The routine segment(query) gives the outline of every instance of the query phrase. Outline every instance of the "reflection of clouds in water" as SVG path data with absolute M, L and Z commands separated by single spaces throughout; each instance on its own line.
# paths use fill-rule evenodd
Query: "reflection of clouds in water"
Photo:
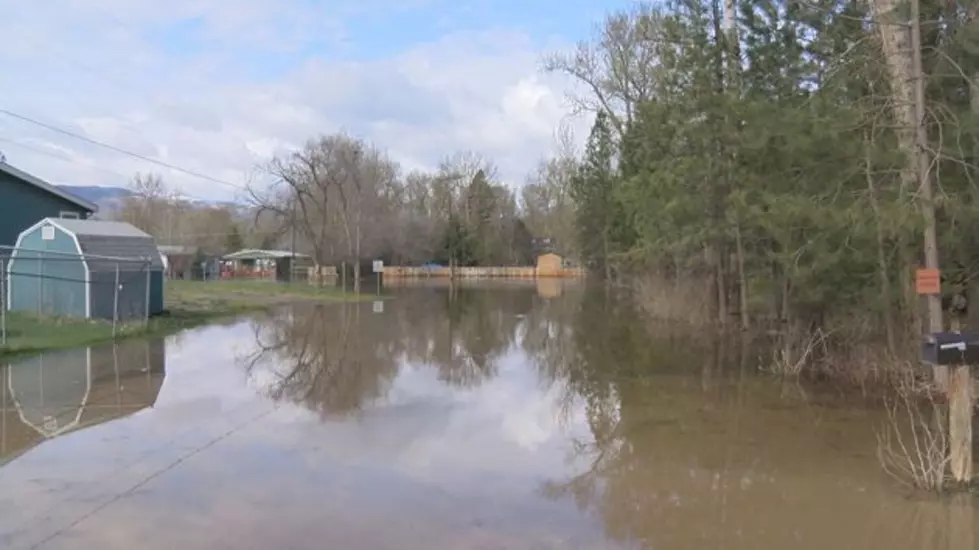
M 242 384 L 246 377 L 240 369 L 227 368 L 234 358 L 251 348 L 254 337 L 248 322 L 228 326 L 212 326 L 181 334 L 179 345 L 174 345 L 173 336 L 168 341 L 167 355 L 168 371 L 155 407 L 163 409 L 172 406 L 182 406 L 188 401 L 219 397 L 221 401 L 230 404 L 251 398 L 255 391 Z
M 274 426 L 278 434 L 265 434 L 275 439 L 316 442 L 320 453 L 343 464 L 366 464 L 395 469 L 414 478 L 424 478 L 434 482 L 465 478 L 473 472 L 518 475 L 521 479 L 544 476 L 564 467 L 565 446 L 569 432 L 581 436 L 589 432 L 582 413 L 575 412 L 573 421 L 563 426 L 558 420 L 560 387 L 541 388 L 541 381 L 522 349 L 513 346 L 500 358 L 498 375 L 473 388 L 453 387 L 438 379 L 438 371 L 429 365 L 402 364 L 385 397 L 349 417 L 319 417 L 301 406 L 279 402 L 279 409 L 263 423 Z M 253 401 L 264 401 L 261 395 L 287 371 L 280 358 L 270 354 L 246 372 L 232 363 L 257 349 L 252 326 L 248 322 L 230 326 L 213 327 L 185 334 L 179 346 L 173 346 L 170 354 L 172 366 L 156 412 L 170 423 L 189 414 L 207 417 Z M 241 442 L 246 433 L 234 436 Z
M 375 537 L 379 547 L 459 547 L 456 538 L 467 542 L 471 529 L 502 543 L 509 534 L 524 540 L 548 540 L 555 533 L 578 532 L 578 538 L 599 536 L 594 524 L 582 523 L 572 503 L 547 501 L 537 494 L 540 480 L 568 471 L 568 435 L 585 436 L 589 430 L 580 413 L 568 424 L 558 422 L 560 385 L 543 383 L 526 350 L 511 343 L 516 324 L 474 322 L 501 317 L 492 302 L 475 301 L 451 334 L 438 315 L 427 324 L 418 321 L 408 303 L 391 307 L 390 315 L 404 308 L 402 319 L 364 316 L 361 327 L 346 309 L 330 309 L 298 326 L 290 336 L 311 343 L 312 358 L 303 374 L 322 374 L 311 397 L 302 392 L 315 377 L 300 378 L 296 399 L 276 399 L 271 389 L 292 371 L 287 359 L 273 353 L 246 369 L 247 358 L 260 349 L 252 322 L 202 328 L 168 340 L 168 374 L 155 410 L 114 425 L 111 436 L 105 429 L 80 433 L 70 470 L 61 469 L 66 446 L 57 442 L 46 449 L 61 462 L 43 464 L 34 459 L 8 470 L 12 479 L 26 480 L 43 474 L 75 481 L 80 474 L 89 481 L 70 490 L 77 499 L 56 514 L 67 523 L 109 497 L 163 471 L 138 491 L 86 520 L 70 534 L 84 548 L 146 540 L 160 548 L 198 548 L 207 543 L 237 547 L 312 540 L 341 547 L 363 547 L 365 534 Z M 431 341 L 452 334 L 445 342 L 457 348 L 457 358 L 432 353 Z M 26 496 L 32 487 L 25 481 L 3 487 Z M 18 518 L 0 518 L 0 534 Z M 474 357 L 485 359 L 485 365 L 459 360 Z M 338 333 L 338 321 L 354 323 Z
M 563 389 L 560 384 L 544 384 L 535 369 L 526 368 L 532 362 L 523 348 L 511 345 L 497 360 L 498 374 L 473 388 L 462 388 L 439 381 L 439 371 L 428 364 L 404 364 L 404 358 L 385 396 L 347 417 L 329 416 L 322 418 L 298 404 L 279 403 L 279 410 L 266 421 L 288 439 L 324 443 L 317 448 L 329 458 L 348 465 L 366 464 L 395 469 L 414 478 L 424 478 L 437 483 L 470 477 L 473 472 L 513 475 L 521 479 L 544 477 L 569 467 L 566 463 L 569 437 L 587 438 L 590 433 L 581 407 L 575 406 L 564 423 L 559 418 Z M 220 407 L 258 399 L 290 370 L 279 355 L 266 354 L 250 369 L 228 368 L 230 350 L 238 361 L 259 349 L 252 324 L 246 322 L 231 326 L 210 328 L 188 334 L 174 353 L 174 385 L 164 401 L 181 406 L 173 410 L 212 409 L 217 405 L 205 401 L 220 396 Z
M 358 448 L 353 455 L 365 455 L 398 464 L 406 473 L 435 480 L 481 472 L 515 475 L 521 478 L 549 475 L 557 469 L 562 469 L 568 435 L 587 436 L 588 430 L 583 414 L 575 414 L 571 422 L 563 426 L 557 419 L 560 390 L 556 387 L 541 392 L 537 375 L 525 367 L 527 359 L 519 351 L 513 350 L 501 358 L 499 375 L 476 388 L 464 390 L 452 388 L 437 380 L 434 369 L 407 366 L 401 370 L 384 402 L 362 412 L 356 422 L 331 426 L 345 445 Z

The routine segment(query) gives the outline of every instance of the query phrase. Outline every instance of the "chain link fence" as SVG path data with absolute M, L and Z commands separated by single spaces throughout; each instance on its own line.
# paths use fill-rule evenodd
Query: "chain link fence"
M 0 246 L 0 345 L 6 345 L 13 334 L 14 327 L 12 322 L 17 316 L 28 315 L 40 318 L 89 320 L 111 322 L 114 337 L 121 323 L 137 321 L 148 322 L 150 314 L 151 277 L 153 260 L 149 258 L 128 258 L 8 247 Z

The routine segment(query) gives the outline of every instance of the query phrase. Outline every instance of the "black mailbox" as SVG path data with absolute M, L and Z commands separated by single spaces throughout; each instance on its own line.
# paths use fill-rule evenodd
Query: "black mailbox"
M 925 362 L 937 365 L 979 365 L 979 331 L 959 332 L 961 333 L 947 332 L 933 333 L 925 336 L 922 352 L 922 357 Z

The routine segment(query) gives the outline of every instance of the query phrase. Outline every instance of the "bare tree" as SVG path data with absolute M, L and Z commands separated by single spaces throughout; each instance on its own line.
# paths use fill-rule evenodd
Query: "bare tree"
M 151 173 L 145 174 L 137 173 L 130 182 L 130 189 L 133 193 L 123 199 L 115 216 L 119 220 L 128 222 L 159 239 L 163 241 L 173 242 L 175 238 L 175 232 L 179 226 L 179 211 L 181 207 L 178 195 L 169 187 L 159 175 Z
M 575 112 L 606 112 L 620 137 L 627 124 L 633 120 L 637 106 L 653 96 L 657 63 L 659 56 L 659 43 L 652 39 L 652 30 L 660 22 L 660 13 L 651 4 L 641 3 L 629 12 L 618 13 L 608 17 L 600 29 L 596 41 L 581 41 L 574 52 L 569 54 L 553 54 L 545 57 L 543 65 L 545 71 L 569 76 L 585 87 L 586 93 L 569 97 Z
M 267 188 L 250 188 L 251 200 L 255 206 L 255 216 L 270 215 L 278 221 L 279 235 L 292 231 L 320 265 L 340 261 L 354 263 L 354 289 L 359 291 L 360 265 L 365 256 L 389 248 L 391 230 L 386 213 L 397 206 L 399 198 L 399 167 L 381 151 L 367 142 L 341 133 L 310 140 L 301 150 L 277 157 L 268 164 L 268 173 L 275 179 Z

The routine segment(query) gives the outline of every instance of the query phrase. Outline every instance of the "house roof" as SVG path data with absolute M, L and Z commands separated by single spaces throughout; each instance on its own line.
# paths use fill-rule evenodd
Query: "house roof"
M 223 256 L 223 260 L 249 260 L 272 259 L 278 259 L 295 257 L 298 258 L 305 258 L 310 257 L 307 255 L 284 250 L 245 249 Z
M 74 195 L 60 188 L 4 162 L 0 161 L 0 171 L 26 183 L 32 185 L 79 206 L 93 213 L 98 211 L 98 205 Z

